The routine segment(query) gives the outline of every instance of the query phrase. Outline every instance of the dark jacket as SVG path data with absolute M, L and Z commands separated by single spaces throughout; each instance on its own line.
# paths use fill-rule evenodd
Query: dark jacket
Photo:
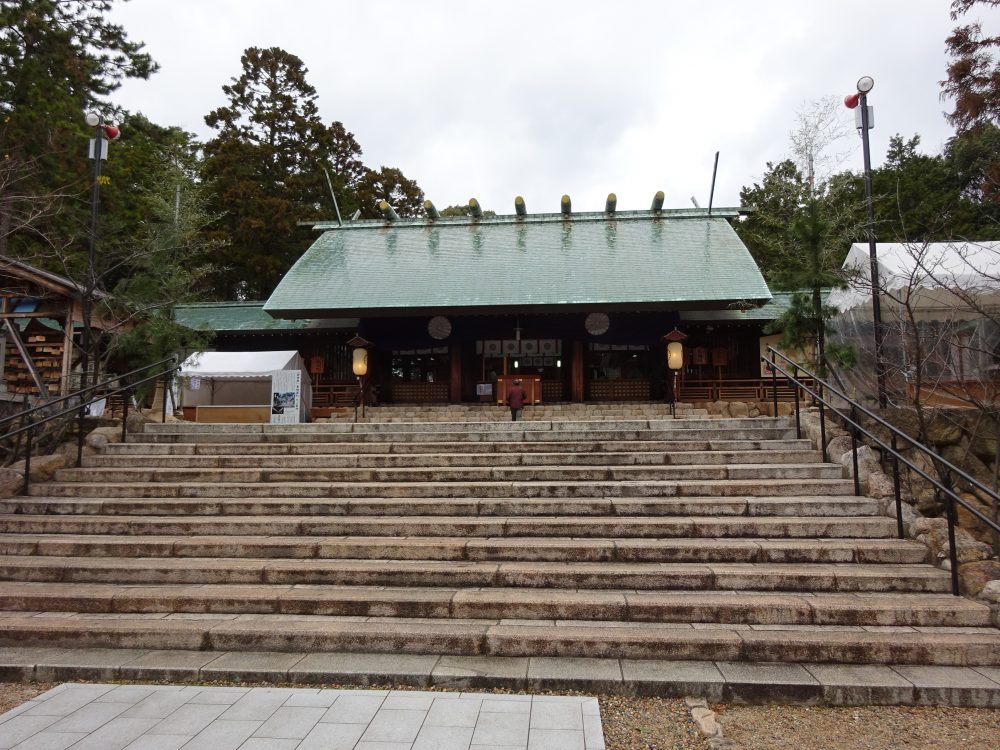
M 525 389 L 519 385 L 513 385 L 508 391 L 506 395 L 508 406 L 513 409 L 518 409 L 523 408 L 528 399 L 528 395 Z

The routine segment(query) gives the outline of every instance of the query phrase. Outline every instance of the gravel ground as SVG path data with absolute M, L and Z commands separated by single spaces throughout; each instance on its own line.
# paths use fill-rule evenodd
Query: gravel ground
M 898 750 L 998 750 L 1000 746 L 1000 710 L 938 707 L 851 707 L 743 706 L 712 706 L 727 738 L 736 742 L 741 750 L 831 750 Z
M 607 750 L 706 750 L 709 744 L 692 720 L 690 710 L 683 701 L 678 699 L 599 696 L 599 700 Z
M 45 692 L 54 687 L 56 683 L 22 683 L 0 682 L 0 714 L 4 713 L 40 694 Z

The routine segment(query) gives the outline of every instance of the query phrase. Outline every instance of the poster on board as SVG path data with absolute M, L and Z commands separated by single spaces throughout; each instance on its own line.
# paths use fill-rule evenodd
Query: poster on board
M 300 422 L 301 402 L 301 370 L 280 370 L 272 373 L 271 382 L 271 408 L 270 423 L 275 424 L 296 424 Z

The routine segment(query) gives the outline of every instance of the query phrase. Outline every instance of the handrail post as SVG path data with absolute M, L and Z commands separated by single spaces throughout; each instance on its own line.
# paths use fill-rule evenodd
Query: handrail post
M 857 419 L 855 407 L 851 405 L 851 417 L 852 423 L 849 427 L 851 436 L 852 446 L 852 463 L 855 495 L 861 496 L 861 486 L 859 473 L 858 456 L 858 438 Z
M 945 483 L 948 491 L 944 493 L 947 501 L 946 510 L 949 550 L 949 556 L 951 572 L 952 593 L 956 596 L 960 595 L 960 587 L 958 573 L 958 569 L 957 546 L 955 536 L 955 528 L 957 521 L 953 493 L 951 487 L 950 474 L 945 475 L 950 478 Z
M 122 419 L 121 442 L 126 444 L 127 440 L 127 421 L 129 413 L 130 391 L 127 389 L 123 391 L 123 412 Z
M 77 456 L 76 463 L 76 467 L 79 468 L 82 466 L 82 460 L 84 440 L 84 426 L 86 406 L 82 404 L 83 398 L 81 395 L 81 405 L 79 409 L 78 422 Z
M 801 439 L 801 426 L 800 403 L 798 379 L 797 367 L 793 367 L 793 378 L 792 383 L 794 398 L 794 404 L 796 431 L 796 439 Z
M 772 381 L 771 385 L 772 389 L 773 409 L 773 416 L 776 420 L 778 417 L 778 405 L 777 382 L 777 372 L 774 352 L 772 350 L 771 355 L 771 371 Z
M 161 423 L 166 423 L 167 409 L 167 401 L 169 392 L 170 378 L 170 370 L 164 370 L 162 382 L 162 406 Z
M 24 476 L 22 490 L 22 495 L 27 496 L 29 492 L 30 484 L 31 456 L 32 456 L 34 424 L 30 424 L 26 433 L 26 449 L 24 465 Z
M 902 506 L 899 463 L 896 454 L 898 450 L 896 433 L 894 431 L 891 436 L 891 446 L 893 453 L 893 472 L 894 494 L 896 512 L 897 528 L 898 538 L 903 539 L 905 535 L 902 517 Z
M 820 419 L 820 431 L 822 456 L 823 462 L 828 462 L 828 454 L 826 444 L 826 426 L 824 401 L 822 395 L 822 385 L 818 389 L 820 397 L 818 400 Z

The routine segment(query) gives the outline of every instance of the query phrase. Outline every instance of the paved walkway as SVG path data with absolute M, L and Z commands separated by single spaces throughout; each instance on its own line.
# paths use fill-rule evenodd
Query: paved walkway
M 604 750 L 604 745 L 597 698 L 405 691 L 85 684 L 66 683 L 0 716 L 0 749 L 35 750 L 357 750 Z

